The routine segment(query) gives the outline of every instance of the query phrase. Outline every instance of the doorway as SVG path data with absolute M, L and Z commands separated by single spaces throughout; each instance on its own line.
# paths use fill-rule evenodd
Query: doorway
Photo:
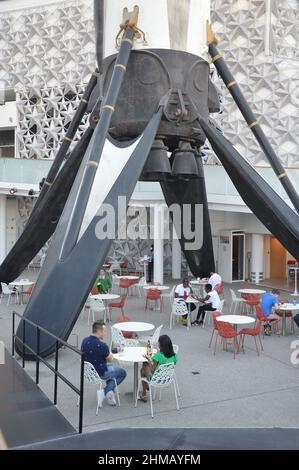
M 245 235 L 243 232 L 242 234 L 238 233 L 233 233 L 232 238 L 232 281 L 244 281 L 245 261 Z
M 270 274 L 273 279 L 286 279 L 286 250 L 276 238 L 271 237 L 271 244 L 270 242 L 271 247 L 270 251 L 271 251 L 270 257 L 271 263 Z

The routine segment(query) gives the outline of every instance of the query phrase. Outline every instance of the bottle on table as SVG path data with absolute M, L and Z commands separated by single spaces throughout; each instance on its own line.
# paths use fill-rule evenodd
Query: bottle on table
M 148 340 L 146 350 L 146 355 L 150 360 L 151 358 L 153 353 L 152 352 L 152 347 L 150 341 L 151 340 Z

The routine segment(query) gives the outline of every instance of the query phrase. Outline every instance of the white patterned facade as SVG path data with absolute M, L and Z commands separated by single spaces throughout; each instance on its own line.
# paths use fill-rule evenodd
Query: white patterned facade
M 91 72 L 95 67 L 95 57 L 93 11 L 93 0 L 73 0 L 51 3 L 47 5 L 4 12 L 0 13 L 0 88 L 14 88 L 16 92 L 18 119 L 16 134 L 16 156 L 23 158 L 54 158 L 78 104 Z M 86 117 L 78 130 L 77 137 L 81 136 L 85 126 Z
M 281 159 L 284 167 L 299 167 L 299 4 L 299 0 L 212 0 L 212 21 L 213 27 L 220 41 L 218 46 L 233 74 L 239 83 L 242 90 L 251 107 L 259 119 L 263 129 L 275 151 Z M 227 90 L 218 76 L 214 73 L 215 83 L 222 95 L 223 108 L 218 121 L 225 135 L 243 156 L 248 158 L 254 165 L 269 165 Z

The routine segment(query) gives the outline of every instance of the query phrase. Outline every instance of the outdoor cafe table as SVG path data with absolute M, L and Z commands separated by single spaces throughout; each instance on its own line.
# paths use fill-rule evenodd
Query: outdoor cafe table
M 238 325 L 243 325 L 255 323 L 256 319 L 245 315 L 222 315 L 217 317 L 217 321 L 225 322 L 234 325 L 234 326 L 236 330 Z
M 114 358 L 121 362 L 128 362 L 134 364 L 134 377 L 133 392 L 134 404 L 136 399 L 138 386 L 138 364 L 140 363 L 147 362 L 147 360 L 144 356 L 146 355 L 146 347 L 125 347 L 123 351 L 113 355 Z M 123 326 L 125 323 L 120 324 Z M 130 322 L 125 322 L 128 323 Z
M 238 289 L 238 292 L 242 294 L 249 295 L 261 295 L 265 293 L 267 291 L 259 289 L 244 288 L 242 289 Z
M 146 285 L 142 287 L 146 290 L 152 289 L 159 290 L 160 290 L 160 291 L 169 289 L 169 286 L 151 285 Z
M 202 279 L 191 280 L 190 282 L 191 286 L 198 286 L 200 287 L 201 295 L 203 295 L 204 287 L 208 282 L 208 278 L 204 278 Z
M 136 332 L 134 333 L 141 332 L 146 332 L 151 330 L 155 328 L 156 327 L 152 324 L 144 322 L 139 322 L 129 321 L 127 322 L 122 322 L 114 324 L 113 327 L 125 332 Z
M 107 294 L 98 294 L 92 295 L 88 298 L 93 299 L 95 299 L 104 301 L 105 307 L 107 312 L 108 302 L 108 301 L 115 300 L 121 297 L 119 296 L 121 295 L 115 294 L 105 293 Z M 108 316 L 108 311 L 107 314 L 107 320 L 109 315 Z
M 23 301 L 24 287 L 28 287 L 33 285 L 34 283 L 34 281 L 29 281 L 28 279 L 24 279 L 24 280 L 15 281 L 8 284 L 11 286 L 18 287 L 20 287 L 21 291 L 20 290 L 21 298 L 21 303 L 23 303 Z
M 280 310 L 283 314 L 282 319 L 282 336 L 286 336 L 286 317 L 285 315 L 286 311 L 292 311 L 292 314 L 294 310 L 299 310 L 299 303 L 295 304 L 289 303 L 285 303 L 280 305 L 279 306 L 279 312 Z
M 191 297 L 189 297 L 185 300 L 184 300 L 188 307 L 189 312 L 189 316 L 190 322 L 192 321 L 191 314 L 191 306 L 192 302 L 194 304 L 200 303 L 199 302 L 198 300 Z
M 139 276 L 131 275 L 123 275 L 121 276 L 117 276 L 118 279 L 123 279 L 134 280 L 138 280 L 139 278 Z

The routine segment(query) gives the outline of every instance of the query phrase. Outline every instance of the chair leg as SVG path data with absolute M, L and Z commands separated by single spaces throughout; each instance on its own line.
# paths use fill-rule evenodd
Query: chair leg
M 180 397 L 181 396 L 179 388 L 177 378 L 175 374 L 175 383 L 177 390 L 178 396 Z
M 174 386 L 175 398 L 176 402 L 177 410 L 180 410 L 178 399 L 176 387 L 175 382 L 174 380 Z
M 255 345 L 256 347 L 257 354 L 259 357 L 259 352 L 258 345 L 256 340 L 256 336 L 254 336 Z
M 125 316 L 123 308 L 121 308 L 122 316 L 124 317 Z
M 151 389 L 152 388 L 150 384 L 149 387 L 149 391 L 150 403 L 151 415 L 152 419 L 154 417 L 153 408 L 152 392 Z
M 260 334 L 258 336 L 261 348 L 262 352 L 263 351 L 263 347 L 261 339 Z
M 116 394 L 117 398 L 118 406 L 120 406 L 120 401 L 118 387 L 116 380 L 117 379 L 114 379 L 115 385 Z
M 135 407 L 137 407 L 138 398 L 140 391 L 140 387 L 142 383 L 142 380 L 139 380 L 138 383 L 137 392 L 135 402 Z
M 172 329 L 172 326 L 173 316 L 171 311 L 170 320 L 170 329 Z
M 214 351 L 214 356 L 216 354 L 216 350 L 218 338 L 219 335 L 217 334 L 215 342 Z
M 159 401 L 161 401 L 162 397 L 162 389 L 160 389 L 159 394 Z
M 216 329 L 213 329 L 209 344 L 208 348 L 209 347 L 210 349 L 212 342 L 213 338 L 215 330 Z

